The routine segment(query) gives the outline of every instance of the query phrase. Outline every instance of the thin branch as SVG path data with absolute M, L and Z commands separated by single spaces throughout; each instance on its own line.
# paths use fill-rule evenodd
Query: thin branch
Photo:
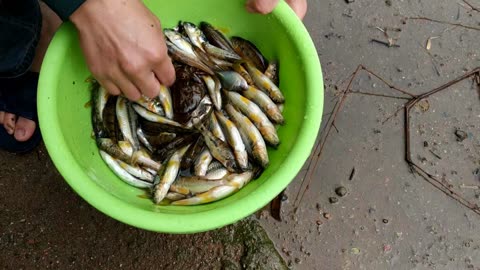
M 408 20 L 424 20 L 437 23 L 446 24 L 454 26 L 462 27 L 468 29 L 473 30 L 480 31 L 480 28 L 478 27 L 465 25 L 457 23 L 454 23 L 446 21 L 438 20 L 425 17 L 409 17 Z

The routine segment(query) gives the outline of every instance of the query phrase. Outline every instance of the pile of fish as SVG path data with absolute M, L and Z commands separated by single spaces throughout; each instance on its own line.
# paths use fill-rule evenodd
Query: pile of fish
M 263 171 L 269 164 L 267 145 L 276 148 L 280 142 L 275 127 L 284 123 L 282 112 L 284 97 L 278 87 L 278 64 L 269 62 L 251 42 L 239 37 L 228 38 L 205 21 L 198 26 L 187 22 L 180 22 L 176 28 L 164 30 L 169 53 L 173 60 L 176 72 L 176 82 L 169 89 L 161 85 L 159 97 L 151 99 L 144 97 L 134 103 L 121 96 L 111 96 L 97 83 L 93 83 L 92 100 L 92 119 L 96 142 L 103 160 L 120 179 L 135 187 L 150 189 L 155 204 L 192 205 L 207 203 L 224 198 L 239 190 Z

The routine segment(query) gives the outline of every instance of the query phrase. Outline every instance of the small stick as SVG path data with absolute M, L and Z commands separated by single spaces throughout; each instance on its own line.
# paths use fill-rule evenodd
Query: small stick
M 469 3 L 465 0 L 462 1 L 467 5 L 473 10 L 479 12 L 480 12 L 480 8 L 475 7 Z
M 480 31 L 480 28 L 478 27 L 470 26 L 457 23 L 454 23 L 446 21 L 438 20 L 425 17 L 409 17 L 408 20 L 424 20 L 437 23 L 445 24 L 449 24 L 449 25 L 461 27 L 472 30 Z
M 355 167 L 352 168 L 349 178 L 349 181 L 352 181 L 355 174 Z
M 385 42 L 377 39 L 371 39 L 371 42 L 380 44 L 384 45 L 388 47 L 399 47 L 401 46 L 397 44 L 393 44 L 389 42 Z
M 442 159 L 441 156 L 440 156 L 432 151 L 433 150 L 429 150 L 429 152 L 437 158 L 441 160 Z

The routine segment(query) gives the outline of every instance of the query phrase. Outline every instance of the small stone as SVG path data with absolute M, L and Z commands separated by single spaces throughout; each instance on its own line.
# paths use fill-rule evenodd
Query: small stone
M 389 222 L 389 220 L 387 219 L 382 219 L 382 221 L 384 224 L 388 224 Z
M 391 245 L 387 244 L 386 243 L 383 247 L 383 251 L 386 253 L 390 252 L 392 249 Z
M 334 197 L 330 197 L 329 200 L 330 203 L 333 204 L 338 203 L 338 198 Z
M 428 147 L 429 145 L 427 141 L 424 141 L 423 144 L 424 147 Z
M 326 213 L 323 214 L 324 218 L 327 218 L 325 219 L 329 220 L 333 217 L 332 216 L 331 214 L 326 212 Z
M 392 7 L 392 1 L 390 0 L 386 0 L 385 3 L 386 5 L 390 7 L 391 5 Z
M 355 255 L 361 254 L 360 253 L 360 249 L 355 247 L 351 249 L 351 253 Z
M 335 192 L 338 196 L 343 197 L 347 194 L 347 189 L 345 187 L 341 186 L 337 188 L 336 187 Z
M 295 262 L 296 264 L 300 264 L 301 263 L 301 259 L 299 258 L 295 258 Z
M 321 209 L 321 205 L 318 203 L 316 203 L 316 208 L 319 212 Z
M 317 220 L 316 223 L 318 226 L 322 225 L 323 223 L 321 220 Z
M 455 134 L 456 138 L 457 136 L 457 141 L 460 142 L 461 142 L 468 138 L 468 134 L 466 132 L 459 129 L 456 129 L 454 134 Z
M 284 193 L 283 192 L 281 199 L 282 202 L 288 200 L 288 196 Z

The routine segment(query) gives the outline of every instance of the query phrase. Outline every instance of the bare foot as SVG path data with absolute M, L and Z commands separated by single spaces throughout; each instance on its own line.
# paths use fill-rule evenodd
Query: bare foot
M 35 56 L 30 70 L 34 72 L 39 72 L 45 54 L 48 46 L 55 32 L 62 23 L 60 19 L 47 5 L 39 1 L 42 15 L 42 26 L 40 39 L 37 46 Z M 0 125 L 3 125 L 9 135 L 13 135 L 17 141 L 23 142 L 29 140 L 35 131 L 36 125 L 34 121 L 21 117 L 17 117 L 13 114 L 0 111 Z

